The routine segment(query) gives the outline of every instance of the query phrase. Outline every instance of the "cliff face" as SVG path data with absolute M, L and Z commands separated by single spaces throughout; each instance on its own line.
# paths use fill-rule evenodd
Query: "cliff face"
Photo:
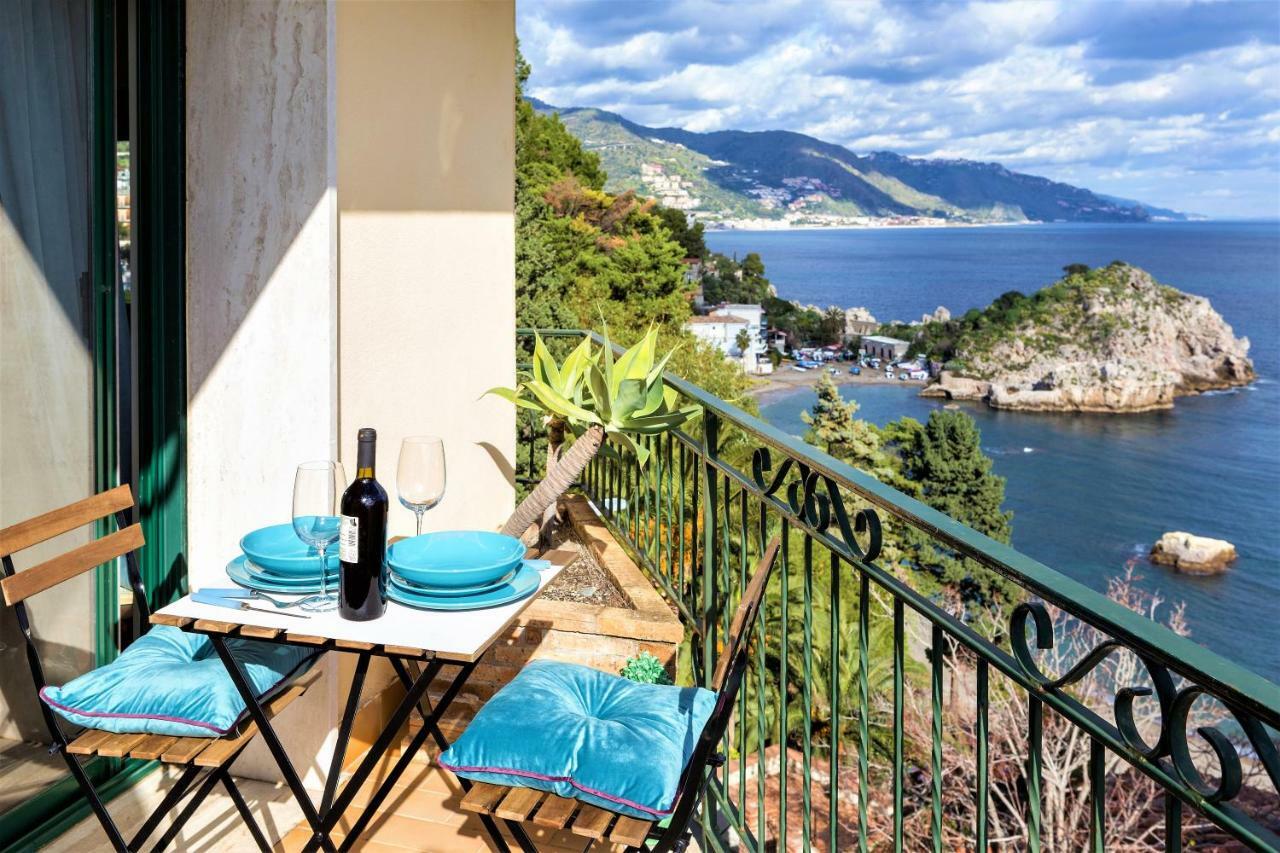
M 1134 412 L 1171 407 L 1177 396 L 1246 384 L 1255 379 L 1247 338 L 1238 338 L 1207 300 L 1158 283 L 1144 270 L 1115 263 L 1109 267 L 1073 275 L 1028 298 L 1012 311 L 1012 321 L 979 323 L 962 332 L 955 345 L 956 371 L 949 371 L 923 393 L 955 399 L 983 399 L 996 408 L 1042 411 Z

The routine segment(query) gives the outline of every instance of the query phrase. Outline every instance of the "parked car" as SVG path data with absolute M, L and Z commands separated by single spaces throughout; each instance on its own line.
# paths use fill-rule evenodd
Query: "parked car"
M 791 369 L 795 371 L 803 372 L 807 372 L 808 368 L 805 366 L 798 364 L 792 365 Z
M 905 372 L 900 372 L 898 375 L 898 381 L 904 381 L 908 379 L 908 374 Z
M 855 375 L 861 375 L 861 367 L 857 366 L 853 366 L 849 368 L 850 374 Z

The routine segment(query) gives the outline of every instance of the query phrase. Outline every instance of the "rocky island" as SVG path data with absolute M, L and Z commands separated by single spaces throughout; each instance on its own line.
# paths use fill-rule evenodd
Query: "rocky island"
M 913 341 L 913 352 L 925 354 L 943 366 L 939 379 L 920 393 L 960 400 L 981 400 L 1000 409 L 1073 412 L 1138 412 L 1172 407 L 1175 397 L 1247 384 L 1255 379 L 1247 338 L 1239 338 L 1205 299 L 1156 282 L 1148 272 L 1121 262 L 1098 268 L 1071 265 L 1063 279 L 1028 296 L 1016 291 L 1004 294 L 986 309 L 971 311 L 959 318 L 907 326 L 884 327 L 880 331 Z

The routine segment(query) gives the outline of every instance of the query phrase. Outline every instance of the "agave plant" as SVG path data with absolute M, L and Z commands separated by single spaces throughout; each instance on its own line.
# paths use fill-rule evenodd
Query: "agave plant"
M 546 415 L 551 443 L 546 476 L 516 509 L 501 531 L 518 537 L 539 520 L 580 476 L 592 459 L 611 441 L 644 465 L 650 452 L 635 437 L 656 435 L 676 427 L 701 413 L 697 406 L 678 407 L 678 394 L 663 384 L 662 373 L 674 350 L 657 359 L 657 331 L 654 327 L 616 359 L 606 333 L 604 345 L 595 351 L 587 337 L 558 366 L 540 337 L 536 335 L 531 375 L 514 388 L 495 388 L 488 391 L 517 405 Z M 566 427 L 576 436 L 574 442 L 562 456 L 558 444 Z

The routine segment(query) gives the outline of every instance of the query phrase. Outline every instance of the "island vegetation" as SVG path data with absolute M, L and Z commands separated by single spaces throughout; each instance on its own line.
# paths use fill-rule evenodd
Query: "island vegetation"
M 1048 411 L 1131 412 L 1170 407 L 1177 396 L 1246 384 L 1255 378 L 1247 339 L 1239 339 L 1207 300 L 1158 282 L 1149 273 L 1119 260 L 1102 267 L 1070 264 L 1061 279 L 1029 295 L 1016 291 L 1006 292 L 984 309 L 973 309 L 958 317 L 912 325 L 883 325 L 879 332 L 912 342 L 908 354 L 924 356 L 942 368 L 940 381 L 922 393 L 954 399 L 980 399 L 997 408 Z

